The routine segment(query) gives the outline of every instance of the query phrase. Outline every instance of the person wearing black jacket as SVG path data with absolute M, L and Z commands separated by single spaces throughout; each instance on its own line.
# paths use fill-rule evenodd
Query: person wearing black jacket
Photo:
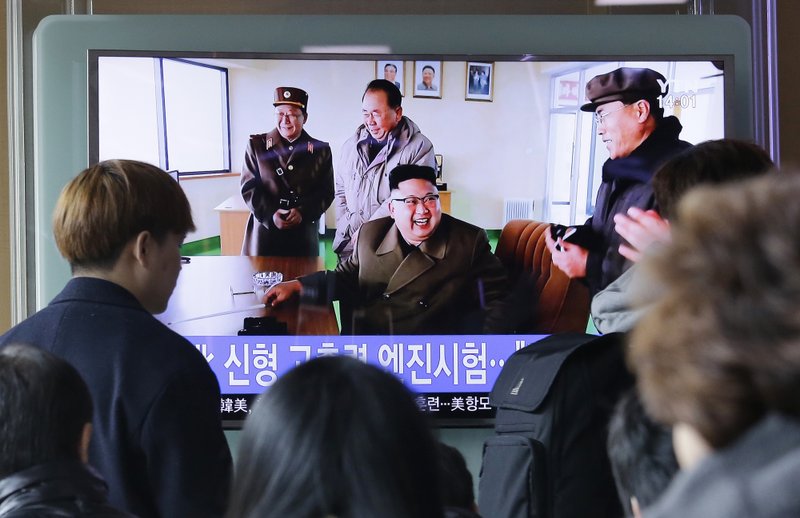
M 276 127 L 267 133 L 250 136 L 240 181 L 242 198 L 252 213 L 247 221 L 241 255 L 260 256 L 319 256 L 318 222 L 334 199 L 334 180 L 331 150 L 328 143 L 313 138 L 303 129 L 308 117 L 307 107 L 308 94 L 299 88 L 280 87 L 275 90 L 274 99 Z
M 181 269 L 180 247 L 187 232 L 194 230 L 189 203 L 180 186 L 164 171 L 152 165 L 130 160 L 107 160 L 86 169 L 67 184 L 57 202 L 53 218 L 53 232 L 58 249 L 70 264 L 73 277 L 49 305 L 0 336 L 0 348 L 18 342 L 41 348 L 71 363 L 85 380 L 95 405 L 95 418 L 88 460 L 108 482 L 110 503 L 141 517 L 171 517 L 214 518 L 222 515 L 226 506 L 232 466 L 230 451 L 222 428 L 219 384 L 205 357 L 188 341 L 152 316 L 165 310 Z
M 553 240 L 548 233 L 546 238 L 555 264 L 571 278 L 584 278 L 592 296 L 619 277 L 631 264 L 617 251 L 623 240 L 615 230 L 614 214 L 626 213 L 629 208 L 636 207 L 646 210 L 656 208 L 651 179 L 656 170 L 671 157 L 692 146 L 678 137 L 683 127 L 675 116 L 663 117 L 662 97 L 668 94 L 668 85 L 663 75 L 651 69 L 624 67 L 595 77 L 586 84 L 586 96 L 590 102 L 582 106 L 581 110 L 595 113 L 598 134 L 609 150 L 609 158 L 602 167 L 602 183 L 599 189 L 593 215 L 583 225 L 592 231 L 585 234 L 591 237 L 580 244 Z
M 11 345 L 0 350 L 0 466 L 0 516 L 4 518 L 41 517 L 68 517 L 123 518 L 131 516 L 109 505 L 107 501 L 108 488 L 105 482 L 90 466 L 86 465 L 92 417 L 92 401 L 88 388 L 76 370 L 66 362 L 40 349 L 22 345 Z

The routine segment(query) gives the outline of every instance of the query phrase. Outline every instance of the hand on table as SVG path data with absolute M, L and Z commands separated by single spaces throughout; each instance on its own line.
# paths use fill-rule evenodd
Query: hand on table
M 282 282 L 275 285 L 268 290 L 264 296 L 263 302 L 268 306 L 277 306 L 299 294 L 302 289 L 302 284 L 297 280 L 292 280 L 290 281 Z

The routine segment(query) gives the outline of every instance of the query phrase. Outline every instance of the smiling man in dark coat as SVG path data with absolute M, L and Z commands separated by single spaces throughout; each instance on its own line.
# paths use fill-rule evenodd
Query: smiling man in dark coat
M 366 222 L 361 228 L 353 254 L 333 271 L 325 271 L 276 285 L 266 295 L 266 303 L 278 304 L 301 292 L 304 297 L 318 302 L 346 299 L 354 305 L 352 332 L 360 334 L 457 334 L 507 331 L 513 324 L 505 308 L 508 285 L 505 269 L 491 251 L 486 232 L 480 228 L 442 213 L 433 167 L 407 164 L 394 167 L 389 176 L 390 200 L 390 216 Z M 349 323 L 343 322 L 343 332 L 351 331 Z
M 265 256 L 319 256 L 318 222 L 334 198 L 333 167 L 329 143 L 313 139 L 303 128 L 308 119 L 308 94 L 299 88 L 280 87 L 275 90 L 274 102 L 277 127 L 266 134 L 251 135 L 246 153 L 244 167 L 241 177 L 241 194 L 251 213 L 247 223 L 242 250 L 242 255 Z
M 651 179 L 656 170 L 670 158 L 692 145 L 678 138 L 683 127 L 675 116 L 664 117 L 660 99 L 669 92 L 665 76 L 648 68 L 620 68 L 611 72 L 594 77 L 586 84 L 586 96 L 590 102 L 583 105 L 581 110 L 595 113 L 597 132 L 609 151 L 609 158 L 602 166 L 602 183 L 598 192 L 593 216 L 583 225 L 591 230 L 583 235 L 591 236 L 583 246 L 563 240 L 554 241 L 548 232 L 546 236 L 554 264 L 572 278 L 585 278 L 592 296 L 616 279 L 631 264 L 617 251 L 623 240 L 615 230 L 613 215 L 626 212 L 631 206 L 646 210 L 656 208 Z
M 181 269 L 180 247 L 187 232 L 195 229 L 188 201 L 180 186 L 166 172 L 149 164 L 126 160 L 107 160 L 87 169 L 72 180 L 61 193 L 53 215 L 54 238 L 61 254 L 70 262 L 73 277 L 50 304 L 0 337 L 0 348 L 11 343 L 28 344 L 48 351 L 72 364 L 84 378 L 96 406 L 89 461 L 108 482 L 110 504 L 141 517 L 220 517 L 224 513 L 230 481 L 231 457 L 221 424 L 219 385 L 205 358 L 192 344 L 152 316 L 165 310 Z

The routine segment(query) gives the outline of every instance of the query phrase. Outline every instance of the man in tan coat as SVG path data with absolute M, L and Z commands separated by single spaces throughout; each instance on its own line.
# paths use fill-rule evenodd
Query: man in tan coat
M 276 305 L 298 294 L 312 301 L 322 302 L 347 299 L 354 307 L 352 322 L 343 322 L 343 331 L 359 334 L 459 334 L 507 331 L 511 324 L 503 312 L 508 285 L 505 269 L 491 251 L 485 230 L 442 213 L 433 168 L 425 166 L 402 165 L 393 169 L 389 177 L 390 194 L 389 203 L 390 216 L 365 223 L 361 228 L 354 253 L 333 271 L 325 271 L 276 285 L 266 294 L 265 303 Z

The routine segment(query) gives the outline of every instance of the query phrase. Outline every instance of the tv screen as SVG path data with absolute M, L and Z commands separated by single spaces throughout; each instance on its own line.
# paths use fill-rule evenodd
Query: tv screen
M 241 195 L 240 181 L 249 136 L 270 131 L 275 127 L 273 96 L 276 87 L 298 87 L 308 92 L 308 119 L 304 128 L 312 137 L 330 143 L 334 169 L 341 167 L 343 145 L 361 123 L 361 101 L 367 82 L 380 77 L 396 82 L 401 91 L 403 112 L 433 144 L 443 211 L 486 230 L 493 247 L 508 220 L 523 219 L 578 225 L 592 215 L 603 163 L 609 155 L 598 134 L 593 114 L 580 111 L 587 80 L 622 66 L 652 68 L 667 77 L 661 102 L 666 115 L 677 115 L 683 127 L 680 138 L 693 143 L 731 135 L 732 64 L 731 56 L 542 56 L 481 54 L 271 53 L 92 50 L 89 54 L 89 163 L 112 158 L 130 158 L 157 164 L 174 176 L 189 197 L 197 227 L 184 243 L 185 264 L 166 312 L 156 317 L 189 340 L 204 354 L 222 387 L 221 413 L 230 424 L 244 419 L 255 397 L 296 364 L 320 355 L 347 354 L 390 370 L 418 393 L 419 406 L 445 423 L 475 423 L 492 416 L 487 396 L 506 359 L 519 348 L 543 338 L 534 334 L 492 335 L 453 333 L 432 336 L 419 334 L 340 335 L 342 311 L 337 305 L 301 305 L 264 310 L 252 275 L 262 271 L 278 271 L 285 280 L 337 265 L 331 244 L 336 227 L 332 205 L 321 220 L 319 258 L 260 257 L 241 255 L 245 226 L 250 212 Z M 275 317 L 267 322 L 248 319 L 266 316 Z

